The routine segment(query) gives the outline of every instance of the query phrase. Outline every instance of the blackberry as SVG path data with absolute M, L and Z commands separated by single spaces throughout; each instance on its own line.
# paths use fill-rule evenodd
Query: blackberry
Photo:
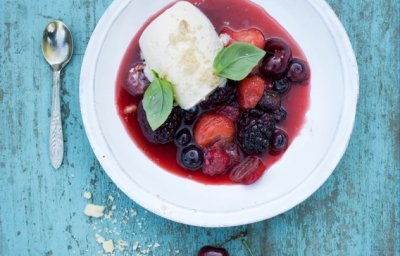
M 265 90 L 263 96 L 259 102 L 258 105 L 262 110 L 267 111 L 273 111 L 278 110 L 281 106 L 281 97 L 278 92 L 271 90 Z
M 217 88 L 213 93 L 208 96 L 205 100 L 200 103 L 201 108 L 205 110 L 208 110 L 213 109 L 219 107 L 223 105 L 227 105 L 235 101 L 236 97 L 237 90 L 236 85 L 232 83 L 228 83 L 226 86 Z
M 243 128 L 249 124 L 251 120 L 261 118 L 265 113 L 264 111 L 257 109 L 250 109 L 252 110 L 247 110 L 243 112 L 240 116 L 238 123 L 238 129 L 239 129 Z
M 174 140 L 175 135 L 181 124 L 182 118 L 182 111 L 180 107 L 175 107 L 172 111 L 170 115 L 163 125 L 158 128 L 157 130 L 153 131 L 148 123 L 146 115 L 143 106 L 142 102 L 140 102 L 137 112 L 138 116 L 137 116 L 140 127 L 144 135 L 149 142 L 156 144 L 166 144 Z
M 272 117 L 268 114 L 258 110 L 252 110 L 244 112 L 241 117 L 238 124 L 237 141 L 239 145 L 244 152 L 249 155 L 256 155 L 266 153 L 269 147 L 269 142 L 273 132 L 275 128 L 275 122 Z
M 276 123 L 280 123 L 285 120 L 287 116 L 287 112 L 285 108 L 283 107 L 282 107 L 277 110 L 269 112 L 272 117 L 273 117 L 276 122 Z

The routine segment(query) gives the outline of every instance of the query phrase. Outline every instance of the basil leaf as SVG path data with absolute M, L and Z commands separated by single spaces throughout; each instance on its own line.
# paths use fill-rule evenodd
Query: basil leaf
M 260 61 L 266 54 L 266 52 L 250 44 L 241 42 L 237 42 L 225 48 L 219 52 L 214 61 L 214 71 L 216 75 L 232 80 L 237 81 L 243 80 L 244 78 L 248 76 L 253 69 Z
M 171 113 L 173 108 L 173 104 L 174 94 L 172 84 L 168 80 L 160 78 L 158 74 L 153 70 L 154 79 L 150 85 L 147 89 L 144 95 L 143 102 L 143 107 L 146 113 L 147 120 L 149 124 L 153 131 L 159 128 L 168 118 Z

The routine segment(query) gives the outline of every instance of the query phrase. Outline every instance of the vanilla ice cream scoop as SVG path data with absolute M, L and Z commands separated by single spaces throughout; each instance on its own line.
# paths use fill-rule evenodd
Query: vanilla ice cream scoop
M 165 78 L 171 82 L 175 91 L 175 101 L 184 109 L 190 109 L 203 100 L 217 87 L 226 83 L 226 80 L 215 75 L 213 69 L 213 62 L 219 51 L 223 49 L 223 44 L 209 19 L 195 6 L 185 1 L 180 1 L 168 9 L 153 21 L 144 31 L 139 41 L 140 46 L 146 65 L 145 74 L 151 82 L 153 78 L 151 70 L 155 70 L 161 77 Z

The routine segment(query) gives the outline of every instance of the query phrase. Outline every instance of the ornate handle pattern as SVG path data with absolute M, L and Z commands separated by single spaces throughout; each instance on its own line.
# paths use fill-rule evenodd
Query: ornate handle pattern
M 60 168 L 63 158 L 64 149 L 63 146 L 63 136 L 61 115 L 60 106 L 60 70 L 54 70 L 53 75 L 53 92 L 51 112 L 50 135 L 50 157 L 52 166 L 56 169 Z

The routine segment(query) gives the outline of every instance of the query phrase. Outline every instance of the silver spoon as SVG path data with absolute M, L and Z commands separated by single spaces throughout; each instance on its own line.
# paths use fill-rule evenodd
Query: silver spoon
M 67 64 L 71 58 L 73 50 L 73 39 L 70 31 L 63 22 L 56 20 L 47 25 L 43 32 L 42 41 L 42 50 L 44 57 L 53 69 L 53 91 L 51 111 L 50 138 L 50 157 L 52 166 L 57 169 L 61 166 L 64 151 L 62 125 L 60 107 L 60 72 Z

